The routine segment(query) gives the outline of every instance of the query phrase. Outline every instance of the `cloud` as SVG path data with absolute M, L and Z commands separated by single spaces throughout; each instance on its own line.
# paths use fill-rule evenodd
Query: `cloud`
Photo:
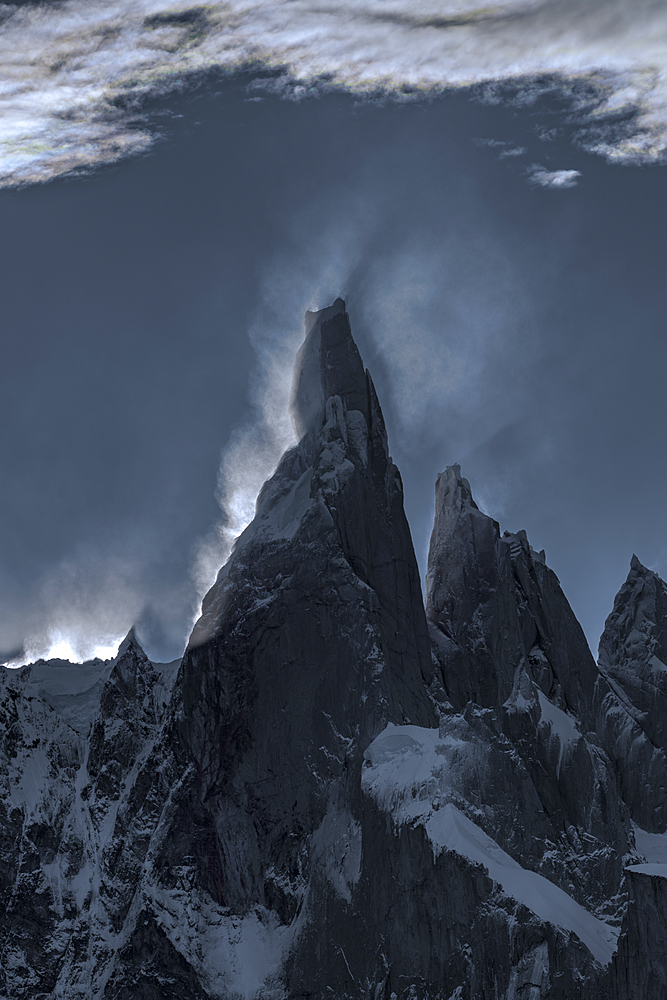
M 484 85 L 487 99 L 534 100 L 546 91 L 562 90 L 584 127 L 580 139 L 591 149 L 616 161 L 660 161 L 667 152 L 667 7 L 657 0 L 591 0 L 504 0 L 483 9 L 469 0 L 345 0 L 213 0 L 205 5 L 169 0 L 67 0 L 56 5 L 0 6 L 0 183 L 11 185 L 45 180 L 147 149 L 154 136 L 137 114 L 142 98 L 184 85 L 190 75 L 216 68 L 227 70 L 249 67 L 283 73 L 279 86 L 285 95 L 297 98 L 332 86 L 368 94 L 384 90 L 403 100 L 445 88 Z
M 571 169 L 563 169 L 551 171 L 538 164 L 533 164 L 528 171 L 528 175 L 531 183 L 547 188 L 564 189 L 571 188 L 577 185 L 577 178 L 582 175 L 580 171 Z
M 527 147 L 513 147 L 503 150 L 499 155 L 500 158 L 509 158 L 521 156 L 527 153 Z
M 42 612 L 32 624 L 21 653 L 12 657 L 11 665 L 16 666 L 43 658 L 57 657 L 81 661 L 99 656 L 112 657 L 121 640 L 134 622 L 137 611 L 144 603 L 136 564 L 124 557 L 103 557 L 82 545 L 70 558 L 65 559 L 45 576 L 35 596 L 35 603 Z

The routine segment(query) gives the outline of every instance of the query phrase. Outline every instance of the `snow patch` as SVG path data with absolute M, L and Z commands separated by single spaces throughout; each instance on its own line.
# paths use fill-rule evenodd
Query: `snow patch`
M 556 706 L 538 689 L 538 694 L 541 713 L 541 720 L 549 726 L 553 735 L 559 741 L 559 756 L 556 775 L 560 775 L 561 766 L 565 749 L 570 747 L 577 743 L 581 736 L 573 719 L 563 711 Z
M 153 891 L 153 900 L 161 925 L 172 943 L 194 968 L 206 987 L 214 996 L 221 995 L 246 1000 L 259 994 L 265 995 L 263 987 L 271 987 L 280 970 L 293 936 L 292 927 L 280 924 L 277 915 L 258 905 L 243 917 L 231 915 L 202 894 L 178 890 L 166 891 L 155 887 Z
M 637 873 L 644 874 L 651 876 L 656 876 L 667 879 L 667 863 L 663 864 L 657 863 L 647 863 L 638 865 L 628 866 L 625 870 Z
M 352 888 L 359 880 L 361 873 L 361 859 L 362 845 L 361 826 L 347 811 L 336 808 L 330 804 L 324 819 L 312 838 L 312 848 L 315 860 L 319 863 L 327 879 L 339 895 L 349 904 L 352 899 Z
M 363 464 L 368 466 L 368 429 L 365 418 L 362 412 L 358 410 L 348 410 L 345 415 L 345 419 L 347 428 L 348 441 L 356 450 Z
M 636 848 L 638 853 L 643 856 L 646 862 L 654 863 L 667 864 L 667 832 L 659 834 L 650 833 L 633 824 Z
M 308 510 L 312 507 L 313 503 L 310 493 L 310 488 L 313 472 L 312 468 L 308 468 L 300 477 L 286 494 L 277 501 L 268 514 L 263 517 L 260 526 L 261 532 L 272 538 L 289 540 L 293 538 Z
M 26 696 L 37 698 L 56 711 L 65 722 L 81 735 L 87 734 L 98 706 L 103 685 L 110 675 L 114 661 L 95 660 L 79 663 L 56 659 L 47 661 L 43 660 L 15 669 L 6 669 L 2 676 L 5 683 L 22 691 Z
M 665 675 L 667 675 L 667 665 L 655 655 L 652 655 L 649 661 L 649 665 L 651 669 L 651 673 L 655 676 L 657 681 L 665 679 Z
M 469 819 L 451 802 L 442 803 L 448 792 L 448 746 L 466 743 L 452 736 L 442 738 L 439 731 L 410 725 L 400 727 L 390 723 L 365 752 L 365 766 L 362 776 L 362 789 L 385 811 L 392 815 L 397 825 L 412 823 L 424 826 L 436 856 L 444 851 L 454 851 L 474 863 L 481 864 L 506 894 L 526 906 L 542 920 L 576 934 L 599 963 L 609 964 L 616 946 L 618 931 L 595 917 L 566 893 L 543 876 L 523 868 L 478 826 Z
M 544 941 L 522 956 L 519 962 L 512 968 L 505 1000 L 539 1000 L 547 993 L 549 978 L 548 942 Z

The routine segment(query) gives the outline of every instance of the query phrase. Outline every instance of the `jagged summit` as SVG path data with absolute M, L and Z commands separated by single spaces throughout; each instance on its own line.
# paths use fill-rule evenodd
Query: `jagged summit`
M 584 635 L 552 571 L 546 566 L 543 552 L 535 552 L 523 531 L 501 536 L 498 522 L 477 508 L 468 481 L 462 477 L 459 465 L 452 465 L 439 476 L 436 486 L 436 506 L 426 581 L 426 610 L 432 639 L 443 670 L 443 683 L 454 705 L 461 708 L 470 700 L 489 707 L 509 706 L 524 696 L 520 677 L 531 675 L 546 696 L 555 698 L 561 709 L 570 710 L 593 725 L 591 706 L 597 671 Z
M 667 785 L 667 584 L 654 572 L 648 569 L 633 555 L 628 576 L 615 598 L 613 608 L 605 623 L 599 646 L 599 667 L 602 675 L 597 686 L 598 726 L 605 748 L 616 765 L 622 795 L 629 807 L 634 821 L 644 830 L 663 833 L 667 828 L 667 803 L 664 798 Z
M 369 424 L 370 420 L 369 376 L 365 370 L 357 347 L 354 341 L 344 301 L 339 298 L 331 306 L 316 312 L 307 312 L 305 318 L 305 340 L 297 354 L 294 370 L 290 403 L 290 410 L 297 435 L 301 437 L 314 427 L 319 427 L 324 422 L 326 402 L 333 397 L 339 397 L 347 411 L 360 411 Z
M 645 566 L 641 563 L 637 556 L 633 553 L 631 558 L 630 567 L 631 571 L 640 572 L 649 572 Z
M 125 697 L 135 698 L 140 690 L 143 696 L 152 688 L 155 678 L 152 665 L 138 640 L 133 625 L 119 647 L 118 652 L 112 663 L 111 673 L 109 679 L 109 684 L 116 687 L 123 692 Z
M 347 316 L 345 301 L 341 297 L 337 297 L 331 306 L 316 310 L 308 310 L 305 314 L 305 333 L 307 337 L 315 326 L 330 320 L 334 317 L 342 314 Z
M 125 637 L 119 646 L 116 656 L 114 659 L 117 660 L 126 654 L 130 649 L 137 648 L 143 653 L 145 653 L 137 638 L 134 624 L 129 630 Z

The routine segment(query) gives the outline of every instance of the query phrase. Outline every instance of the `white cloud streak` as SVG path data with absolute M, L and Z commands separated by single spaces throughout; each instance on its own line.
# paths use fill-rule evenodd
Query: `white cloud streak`
M 11 662 L 12 667 L 37 660 L 55 657 L 80 662 L 97 657 L 106 658 L 112 657 L 144 603 L 136 564 L 126 558 L 100 555 L 81 547 L 70 558 L 66 559 L 45 578 L 35 598 L 35 604 L 45 611 L 34 624 L 25 640 L 23 654 Z
M 491 86 L 514 83 L 528 101 L 546 88 L 562 87 L 589 128 L 587 146 L 615 161 L 661 161 L 667 150 L 667 7 L 656 0 L 499 0 L 493 7 L 480 7 L 468 0 L 348 0 L 214 0 L 202 6 L 178 0 L 71 0 L 54 6 L 0 6 L 0 182 L 9 185 L 45 180 L 141 151 L 153 140 L 148 130 L 136 122 L 136 100 L 182 84 L 187 75 L 215 68 L 230 70 L 251 66 L 283 70 L 292 82 L 290 93 L 298 97 L 312 86 L 342 87 L 362 94 L 382 89 L 405 97 L 406 88 L 418 92 L 482 84 Z
M 567 189 L 576 186 L 581 172 L 573 169 L 563 169 L 551 171 L 538 164 L 533 164 L 528 171 L 528 175 L 531 183 L 547 188 L 560 189 Z

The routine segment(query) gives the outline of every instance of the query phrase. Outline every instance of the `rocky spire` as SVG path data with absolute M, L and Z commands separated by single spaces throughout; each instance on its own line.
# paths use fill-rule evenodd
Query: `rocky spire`
M 295 367 L 291 409 L 302 440 L 285 455 L 257 499 L 256 514 L 207 597 L 183 663 L 173 741 L 176 753 L 195 764 L 197 779 L 176 820 L 186 852 L 197 858 L 195 843 L 205 829 L 210 842 L 205 864 L 218 857 L 215 873 L 200 871 L 200 879 L 214 889 L 217 902 L 239 912 L 256 905 L 275 907 L 280 920 L 288 920 L 300 905 L 305 884 L 315 875 L 316 858 L 332 849 L 336 837 L 352 837 L 351 857 L 356 857 L 359 801 L 358 777 L 364 749 L 388 722 L 434 726 L 437 720 L 424 685 L 432 675 L 431 654 L 415 556 L 404 511 L 400 476 L 388 455 L 384 424 L 370 376 L 363 368 L 342 299 L 329 308 L 306 315 L 306 337 Z M 335 884 L 348 897 L 360 873 L 352 864 Z
M 633 554 L 628 577 L 615 598 L 613 609 L 606 621 L 599 648 L 599 665 L 602 676 L 596 691 L 597 724 L 605 749 L 616 764 L 622 794 L 636 823 L 649 832 L 665 832 L 667 826 L 667 585 L 656 573 L 646 568 Z
M 436 491 L 436 516 L 430 546 L 427 579 L 426 607 L 431 633 L 443 665 L 445 687 L 461 708 L 465 698 L 490 707 L 512 702 L 523 670 L 562 710 L 570 710 L 592 730 L 595 724 L 592 702 L 598 672 L 582 630 L 561 589 L 556 575 L 545 565 L 545 556 L 531 547 L 524 531 L 500 534 L 499 524 L 476 507 L 468 481 L 461 477 L 459 465 L 453 465 L 437 478 Z
M 459 465 L 452 465 L 438 476 L 436 484 L 435 520 L 430 542 L 426 583 L 426 610 L 432 638 L 442 666 L 445 689 L 456 708 L 461 708 L 469 701 L 488 706 L 502 705 L 512 691 L 516 669 L 521 658 L 516 602 L 512 600 L 513 586 L 509 547 L 501 542 L 498 523 L 480 511 L 473 499 L 469 483 L 461 475 Z
M 101 803 L 98 812 L 107 812 L 110 801 L 118 797 L 122 783 L 132 769 L 141 750 L 159 723 L 159 703 L 157 689 L 159 677 L 138 641 L 133 626 L 123 641 L 113 662 L 110 674 L 101 692 L 99 710 L 95 717 L 91 730 L 87 767 L 93 792 L 99 796 Z
M 490 754 L 490 782 L 484 798 L 493 802 L 501 789 L 496 811 L 502 813 L 502 801 L 513 802 L 515 815 L 520 812 L 527 842 L 520 848 L 523 862 L 546 840 L 565 846 L 573 830 L 600 853 L 577 861 L 579 881 L 589 905 L 598 905 L 595 896 L 601 888 L 611 898 L 621 875 L 620 860 L 627 847 L 626 829 L 615 796 L 613 771 L 596 747 L 593 698 L 598 672 L 583 634 L 553 572 L 545 565 L 544 553 L 532 550 L 524 531 L 501 535 L 498 523 L 479 510 L 457 464 L 443 471 L 436 484 L 436 513 L 429 554 L 426 607 L 435 654 L 442 672 L 443 688 L 455 709 L 484 720 L 490 732 L 499 730 L 510 740 L 530 780 L 524 783 L 521 806 L 515 798 L 520 768 L 510 780 L 498 767 L 499 753 Z M 560 846 L 538 864 L 554 866 L 553 878 L 567 888 L 573 871 L 567 859 L 567 847 Z
M 305 340 L 297 354 L 293 375 L 290 409 L 297 436 L 301 439 L 311 428 L 320 426 L 324 419 L 327 399 L 338 396 L 347 410 L 361 412 L 368 424 L 370 420 L 367 376 L 357 346 L 353 339 L 344 301 L 338 297 L 331 306 L 316 312 L 307 312 L 305 318 Z

